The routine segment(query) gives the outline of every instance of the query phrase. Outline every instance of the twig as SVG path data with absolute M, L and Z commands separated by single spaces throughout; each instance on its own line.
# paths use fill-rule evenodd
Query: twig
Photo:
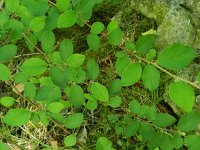
M 149 64 L 153 65 L 154 66 L 163 72 L 167 74 L 175 79 L 182 81 L 189 84 L 194 87 L 198 89 L 200 89 L 200 85 L 199 87 L 196 83 L 192 82 L 180 77 L 173 74 L 160 66 L 155 62 L 150 61 L 145 59 L 146 58 L 142 58 L 137 55 L 133 53 L 127 52 L 131 55 L 132 55 L 138 59 Z M 125 49 L 124 47 L 123 49 Z

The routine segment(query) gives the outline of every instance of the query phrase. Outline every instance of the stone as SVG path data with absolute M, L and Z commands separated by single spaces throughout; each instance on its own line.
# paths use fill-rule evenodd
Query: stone
M 118 18 L 128 11 L 131 12 L 131 10 L 133 10 L 140 13 L 148 18 L 155 20 L 157 24 L 157 30 L 158 38 L 156 42 L 155 43 L 155 47 L 158 49 L 162 49 L 171 44 L 176 43 L 181 43 L 186 45 L 191 46 L 197 49 L 200 49 L 200 1 L 198 0 L 153 0 L 149 1 L 149 0 L 133 0 L 129 1 L 125 1 L 124 5 L 126 6 L 124 10 L 123 6 L 122 9 L 119 13 Z

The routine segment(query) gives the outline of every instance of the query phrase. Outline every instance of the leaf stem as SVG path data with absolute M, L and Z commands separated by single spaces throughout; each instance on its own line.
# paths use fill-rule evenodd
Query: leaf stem
M 127 52 L 131 55 L 132 55 L 138 59 L 142 61 L 152 65 L 156 67 L 163 72 L 167 74 L 175 79 L 179 80 L 191 85 L 192 86 L 198 89 L 200 89 L 200 85 L 199 87 L 196 83 L 192 82 L 180 77 L 173 74 L 160 66 L 155 62 L 150 61 L 145 59 L 145 58 L 140 57 L 137 55 L 133 53 L 130 53 L 128 50 Z M 123 49 L 125 49 L 124 47 Z
M 32 41 L 23 33 L 22 32 L 23 37 L 34 47 L 35 47 L 35 49 L 43 55 L 48 62 L 49 62 L 49 58 L 48 57 L 45 53 L 32 43 Z

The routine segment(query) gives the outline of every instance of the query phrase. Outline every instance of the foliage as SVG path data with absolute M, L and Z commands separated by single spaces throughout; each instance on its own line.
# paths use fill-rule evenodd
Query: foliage
M 197 134 L 200 122 L 200 115 L 198 111 L 194 109 L 195 101 L 195 89 L 199 90 L 200 74 L 197 77 L 197 82 L 192 82 L 175 75 L 176 71 L 185 68 L 192 63 L 196 55 L 194 48 L 179 44 L 170 45 L 159 53 L 154 49 L 154 42 L 158 36 L 151 34 L 147 34 L 142 36 L 135 42 L 130 41 L 125 35 L 116 20 L 112 20 L 107 25 L 103 22 L 99 21 L 95 22 L 91 25 L 87 22 L 91 19 L 93 10 L 98 8 L 104 0 L 56 0 L 56 3 L 45 0 L 32 1 L 22 0 L 6 0 L 5 5 L 0 13 L 0 36 L 3 41 L 0 46 L 0 83 L 4 86 L 12 87 L 9 93 L 1 94 L 0 101 L 1 106 L 5 111 L 1 111 L 1 127 L 4 132 L 10 132 L 12 127 L 21 128 L 33 124 L 41 123 L 46 129 L 50 127 L 53 130 L 61 130 L 59 134 L 63 133 L 62 138 L 62 142 L 58 145 L 63 148 L 70 147 L 86 149 L 90 149 L 91 145 L 87 145 L 87 142 L 83 142 L 86 135 L 84 131 L 86 125 L 94 121 L 89 119 L 88 112 L 101 112 L 106 114 L 103 119 L 108 121 L 110 126 L 114 128 L 113 133 L 122 139 L 134 139 L 137 144 L 142 143 L 142 149 L 159 149 L 163 150 L 180 149 L 183 147 L 187 147 L 192 150 L 199 150 L 200 136 Z M 168 94 L 171 101 L 183 112 L 181 116 L 176 116 L 172 113 L 159 112 L 159 106 L 142 104 L 137 100 L 133 99 L 124 99 L 123 95 L 119 95 L 121 90 L 141 85 L 144 90 L 148 90 L 151 94 L 159 90 L 164 75 L 168 75 L 177 80 L 169 85 Z M 89 53 L 77 50 L 75 46 L 74 38 L 65 37 L 64 39 L 59 39 L 56 32 L 73 29 L 78 26 L 83 30 L 86 25 L 89 29 L 85 39 Z M 109 83 L 105 83 L 100 77 L 104 71 L 104 67 L 98 57 L 103 51 L 106 44 L 112 49 L 116 48 L 113 68 L 115 73 Z M 96 142 L 92 147 L 98 150 L 111 150 L 123 147 L 123 141 L 117 140 L 118 147 L 112 143 L 114 139 L 102 133 L 95 138 Z M 13 143 L 11 139 L 5 136 L 5 140 L 0 142 L 0 149 L 9 149 L 7 143 Z M 16 62 L 17 55 L 24 55 L 28 57 L 23 57 L 20 63 L 17 61 L 19 67 L 12 67 L 12 62 Z M 53 149 L 53 147 L 42 143 L 42 148 Z M 109 2 L 116 4 L 118 0 L 110 0 Z M 26 48 L 23 53 L 20 43 Z M 107 113 L 106 110 L 115 112 L 115 114 Z M 105 131 L 107 126 L 102 126 Z M 41 149 L 41 147 L 36 147 L 36 149 Z M 39 55 L 35 55 L 36 51 Z

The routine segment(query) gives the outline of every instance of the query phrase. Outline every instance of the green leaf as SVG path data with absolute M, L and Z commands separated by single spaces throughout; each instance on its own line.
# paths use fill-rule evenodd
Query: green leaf
M 131 119 L 128 124 L 128 126 L 127 124 L 124 128 L 124 136 L 126 137 L 130 137 L 135 135 L 136 134 L 140 124 L 137 120 Z
M 10 29 L 14 32 L 18 33 L 19 34 L 23 33 L 25 31 L 25 27 L 22 22 L 17 20 L 18 19 L 11 19 L 9 23 L 10 23 Z
M 108 88 L 108 91 L 110 95 L 113 95 L 118 93 L 118 91 L 119 93 L 122 87 L 121 80 L 119 79 L 115 79 L 113 80 L 112 80 Z
M 65 65 L 65 62 L 61 59 L 60 55 L 61 54 L 57 51 L 54 52 L 49 54 L 48 56 L 50 60 L 51 60 L 53 64 L 55 64 L 63 66 Z
M 182 139 L 181 135 L 175 134 L 172 139 L 173 144 L 175 149 L 180 149 L 183 145 L 183 137 Z
M 103 23 L 100 22 L 96 22 L 92 24 L 91 28 L 91 32 L 95 34 L 99 34 L 103 31 L 105 27 Z
M 160 81 L 160 73 L 157 69 L 157 68 L 151 65 L 147 65 L 144 69 L 142 75 L 142 79 L 145 87 L 149 89 L 152 93 L 154 91 L 158 88 Z
M 146 140 L 150 141 L 152 137 L 153 137 L 155 132 L 153 127 L 147 123 L 145 122 L 141 122 L 138 130 L 141 136 Z
M 168 114 L 162 113 L 158 113 L 155 118 L 156 119 L 152 120 L 152 123 L 157 126 L 160 127 L 166 127 L 172 125 L 176 120 L 174 117 Z
M 96 144 L 96 150 L 112 150 L 112 142 L 105 137 L 99 137 Z
M 51 85 L 44 85 L 42 86 L 37 90 L 36 95 L 34 98 L 36 101 L 42 101 L 40 102 L 46 101 L 47 104 L 50 103 L 57 101 L 59 101 L 61 98 L 61 92 L 60 88 L 56 86 L 57 87 L 55 87 Z
M 114 29 L 109 33 L 108 38 L 108 42 L 112 45 L 116 46 L 121 44 L 123 36 L 123 33 L 120 28 L 115 28 L 117 29 Z
M 83 13 L 87 12 L 92 9 L 95 4 L 95 1 L 93 0 L 81 0 L 79 4 L 79 9 L 81 13 Z
M 154 49 L 150 49 L 148 53 L 146 55 L 146 59 L 151 61 L 152 60 L 156 57 L 157 53 L 158 52 Z
M 184 68 L 190 64 L 193 60 L 195 57 L 195 50 L 192 48 L 191 47 L 180 44 L 174 44 L 166 48 L 162 51 L 158 57 L 158 62 L 161 66 L 166 68 L 170 70 L 179 70 Z
M 48 126 L 48 125 L 50 121 L 48 114 L 44 111 L 39 111 L 38 113 L 40 121 L 44 126 Z
M 5 45 L 1 47 L 0 48 L 0 62 L 6 62 L 11 60 L 17 53 L 17 46 L 15 45 L 7 44 L 9 45 Z
M 77 68 L 81 66 L 83 63 L 85 59 L 85 55 L 79 54 L 72 54 L 67 60 L 67 65 L 68 65 L 73 68 Z
M 0 63 L 0 80 L 4 81 L 8 81 L 10 79 L 11 73 L 8 67 L 3 64 Z
M 183 109 L 184 111 L 189 112 L 191 111 L 193 106 L 195 102 L 195 95 L 193 90 L 191 86 L 182 81 L 177 81 L 179 82 L 176 82 L 170 85 L 169 90 L 169 96 L 172 101 L 177 105 Z
M 48 106 L 48 110 L 53 113 L 56 114 L 56 113 L 60 113 L 61 111 L 64 107 L 64 105 L 62 103 L 58 102 L 54 102 L 52 103 Z
M 117 74 L 121 76 L 122 73 L 125 69 L 130 63 L 130 59 L 129 59 L 128 55 L 124 55 L 124 56 L 119 57 L 116 62 L 115 65 L 115 67 Z
M 154 34 L 147 34 L 149 35 L 144 35 L 139 38 L 136 43 L 136 49 L 138 52 L 139 53 L 143 54 L 148 53 L 148 52 L 153 46 L 155 40 L 157 36 Z
M 26 82 L 28 83 L 25 83 L 24 88 L 24 93 L 25 97 L 29 99 L 33 99 L 36 94 L 36 88 L 34 84 L 30 82 Z
M 10 107 L 15 103 L 15 99 L 13 97 L 5 96 L 7 97 L 2 97 L 0 100 L 0 104 L 8 108 L 9 107 Z
M 22 72 L 19 72 L 15 74 L 14 77 L 14 82 L 17 83 L 23 83 L 27 82 L 30 77 L 26 74 Z
M 28 59 L 24 62 L 23 63 L 20 68 L 22 72 L 26 73 L 26 74 L 31 76 L 35 76 L 43 74 L 46 70 L 47 69 L 47 65 L 46 62 L 45 62 L 42 60 L 38 58 L 32 58 Z
M 95 98 L 103 102 L 108 102 L 109 98 L 108 91 L 105 86 L 97 82 L 93 82 L 91 85 L 91 91 Z
M 20 126 L 24 125 L 30 120 L 31 116 L 31 112 L 27 110 L 23 109 L 10 109 L 6 114 L 6 115 L 3 120 L 7 125 L 14 126 Z
M 0 28 L 1 28 L 9 22 L 9 15 L 2 12 L 0 12 Z
M 200 115 L 199 113 L 195 111 L 190 111 L 192 112 L 187 113 L 182 116 L 181 117 L 179 120 L 178 124 L 177 125 L 178 129 L 183 132 L 187 132 L 197 129 L 199 124 L 200 124 Z
M 70 87 L 69 92 L 69 99 L 73 106 L 77 107 L 81 107 L 83 105 L 84 101 L 84 92 L 82 88 L 78 85 L 74 85 Z
M 64 124 L 66 128 L 72 129 L 79 128 L 83 122 L 84 117 L 82 113 L 77 113 L 70 115 L 65 119 Z
M 118 21 L 114 20 L 113 20 L 108 24 L 107 29 L 109 33 L 113 30 L 117 28 L 118 28 Z
M 59 48 L 59 52 L 60 56 L 63 61 L 67 62 L 67 60 L 73 53 L 73 49 L 74 51 L 72 40 L 68 39 L 64 39 L 61 43 Z
M 138 114 L 140 112 L 141 106 L 137 100 L 132 100 L 129 104 L 129 108 L 130 112 L 135 113 L 133 114 Z
M 37 32 L 41 31 L 45 26 L 45 21 L 46 17 L 44 16 L 38 16 L 40 17 L 36 17 L 32 19 L 30 23 L 30 27 L 32 31 Z
M 56 0 L 56 6 L 60 12 L 64 12 L 67 11 L 70 5 L 70 0 Z
M 86 24 L 85 23 L 89 21 L 91 17 L 93 12 L 92 13 L 92 9 L 88 9 L 88 11 L 84 12 L 79 14 L 79 18 L 81 18 L 77 20 L 77 24 L 81 27 L 82 27 Z M 83 21 L 84 21 L 84 22 L 83 23 Z
M 40 0 L 34 1 L 36 0 L 31 0 L 27 1 L 23 0 L 23 5 L 27 7 L 31 12 L 34 16 L 42 16 L 46 14 L 49 9 L 49 5 L 47 0 Z
M 200 144 L 200 136 L 198 135 L 190 135 L 186 137 L 185 136 L 184 144 L 185 142 L 185 146 L 186 144 L 189 149 L 190 150 L 199 150 Z
M 83 71 L 81 67 L 79 70 L 78 69 L 75 75 L 75 80 L 74 81 L 79 84 L 84 82 L 86 79 L 86 72 L 84 70 Z
M 51 53 L 54 49 L 55 40 L 55 36 L 53 32 L 51 31 L 46 31 L 44 32 L 43 33 L 41 39 L 40 38 L 41 42 L 42 50 L 46 53 Z
M 63 124 L 65 119 L 65 117 L 60 113 L 54 113 L 48 112 L 48 116 L 49 116 L 58 123 L 61 124 Z
M 75 134 L 71 134 L 71 135 L 65 137 L 64 139 L 64 143 L 66 147 L 70 147 L 75 145 L 77 140 L 76 139 L 76 135 Z
M 0 150 L 9 150 L 9 148 L 7 144 L 3 143 L 0 141 Z
M 71 82 L 75 80 L 76 76 L 75 71 L 72 69 L 74 68 L 66 67 L 64 71 L 67 81 L 67 82 Z
M 121 97 L 117 96 L 112 97 L 109 101 L 109 106 L 112 106 L 110 107 L 115 108 L 120 107 L 120 106 L 122 102 Z
M 73 26 L 76 22 L 78 18 L 78 15 L 76 11 L 72 10 L 71 11 L 67 11 L 61 14 L 60 15 L 58 19 L 57 26 L 59 28 L 68 28 Z
M 57 28 L 57 22 L 59 17 L 59 13 L 58 13 L 56 9 L 55 11 L 55 7 L 51 7 L 48 12 L 48 15 L 46 19 L 45 28 L 44 27 L 43 31 L 50 31 L 51 30 L 52 31 Z
M 174 144 L 172 140 L 172 137 L 170 135 L 163 133 L 160 135 L 160 139 L 163 139 L 159 141 L 159 147 L 163 150 L 172 150 L 174 146 Z
M 90 49 L 95 50 L 93 51 L 98 51 L 101 45 L 100 41 L 100 37 L 98 35 L 91 33 L 87 36 L 87 43 Z
M 98 105 L 96 100 L 92 101 L 88 101 L 86 104 L 86 108 L 89 110 L 95 110 L 97 108 L 97 104 Z
M 11 12 L 15 12 L 18 8 L 20 4 L 20 0 L 6 0 L 5 3 L 5 5 L 6 9 L 10 11 Z
M 125 44 L 125 46 L 128 50 L 133 51 L 136 49 L 134 44 L 132 42 L 128 41 L 126 41 Z
M 134 84 L 140 80 L 142 73 L 142 68 L 140 64 L 141 63 L 133 63 L 135 64 L 131 64 L 126 67 L 122 73 L 121 80 L 122 86 L 129 86 Z
M 67 80 L 66 76 L 64 72 L 61 68 L 56 66 L 52 66 L 49 71 L 51 79 L 52 79 L 53 83 L 63 89 L 64 88 L 67 86 Z
M 99 72 L 99 66 L 95 60 L 93 59 L 89 59 L 86 66 L 87 72 L 87 76 L 88 76 L 90 80 L 96 80 L 98 78 Z

